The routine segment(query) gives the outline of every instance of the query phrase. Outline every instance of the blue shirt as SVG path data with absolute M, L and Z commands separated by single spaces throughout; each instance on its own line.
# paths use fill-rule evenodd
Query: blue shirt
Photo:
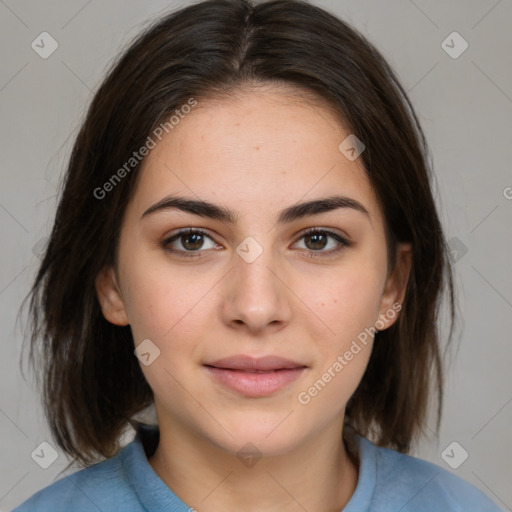
M 12 512 L 83 512 L 87 511 L 116 512 L 191 512 L 191 507 L 178 498 L 154 471 L 147 459 L 154 453 L 159 439 L 159 427 L 142 425 L 137 432 L 135 439 L 120 450 L 116 456 L 66 476 L 36 493 Z M 471 512 L 504 512 L 478 489 L 445 469 L 426 461 L 388 449 L 377 446 L 364 437 L 356 436 L 355 440 L 360 458 L 359 475 L 356 490 L 342 512 L 443 512 L 448 511 Z

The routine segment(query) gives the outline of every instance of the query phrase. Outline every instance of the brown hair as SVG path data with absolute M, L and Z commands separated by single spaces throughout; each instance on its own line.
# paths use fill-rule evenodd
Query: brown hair
M 119 232 L 124 211 L 135 189 L 139 163 L 101 200 L 95 194 L 146 140 L 150 133 L 191 97 L 201 100 L 238 91 L 246 84 L 290 84 L 312 93 L 332 107 L 367 148 L 360 156 L 385 216 L 391 269 L 395 264 L 396 242 L 412 243 L 412 267 L 400 317 L 390 328 L 376 334 L 374 347 L 366 372 L 346 408 L 346 423 L 378 444 L 406 452 L 424 429 L 430 393 L 437 388 L 437 430 L 440 423 L 443 394 L 443 377 L 438 320 L 442 292 L 447 284 L 450 301 L 450 342 L 454 323 L 454 289 L 450 259 L 431 190 L 432 176 L 426 140 L 407 94 L 381 54 L 354 28 L 320 8 L 300 0 L 274 0 L 258 4 L 247 0 L 206 0 L 167 15 L 146 28 L 112 66 L 93 99 L 72 150 L 51 235 L 30 293 L 31 363 L 42 384 L 42 401 L 51 432 L 61 449 L 83 466 L 114 455 L 120 449 L 120 436 L 129 425 L 136 426 L 135 416 L 153 403 L 153 394 L 136 359 L 130 326 L 115 326 L 104 319 L 95 290 L 95 278 L 103 267 L 116 264 Z

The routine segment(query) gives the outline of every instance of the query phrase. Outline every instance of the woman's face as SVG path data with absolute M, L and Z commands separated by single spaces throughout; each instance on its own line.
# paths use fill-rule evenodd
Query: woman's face
M 374 326 L 382 331 L 396 320 L 405 285 L 398 272 L 388 277 L 384 220 L 360 159 L 350 161 L 338 147 L 349 134 L 328 111 L 285 95 L 282 89 L 272 87 L 243 93 L 238 99 L 199 103 L 145 157 L 137 190 L 126 211 L 121 230 L 117 279 L 110 270 L 101 274 L 96 286 L 106 319 L 121 326 L 129 323 L 139 352 L 141 368 L 154 393 L 160 427 L 186 432 L 234 453 L 249 442 L 264 454 L 285 453 L 326 430 L 340 432 L 346 403 L 359 384 L 371 354 Z M 171 196 L 192 202 L 206 202 L 215 208 L 197 207 L 195 213 L 174 207 L 147 210 Z M 333 201 L 330 208 L 314 209 L 314 203 L 339 196 L 350 201 Z M 231 218 L 221 219 L 211 212 L 231 212 Z M 205 232 L 178 236 L 180 231 L 189 229 Z M 317 233 L 304 234 L 313 227 Z

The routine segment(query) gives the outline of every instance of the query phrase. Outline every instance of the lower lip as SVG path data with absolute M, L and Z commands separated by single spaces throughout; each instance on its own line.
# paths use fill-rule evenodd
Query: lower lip
M 232 370 L 206 366 L 206 368 L 215 379 L 218 382 L 234 391 L 250 397 L 260 397 L 272 395 L 286 386 L 298 378 L 306 369 L 305 367 L 278 370 L 264 373 L 248 372 L 237 370 Z

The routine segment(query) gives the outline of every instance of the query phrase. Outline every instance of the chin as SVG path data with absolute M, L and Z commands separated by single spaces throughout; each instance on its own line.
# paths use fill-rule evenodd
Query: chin
M 214 432 L 207 434 L 211 441 L 221 448 L 234 454 L 240 455 L 240 451 L 252 450 L 261 455 L 270 456 L 278 456 L 292 451 L 300 442 L 299 427 L 292 418 L 294 413 L 289 415 L 281 413 L 267 414 L 267 420 L 261 419 L 261 413 L 246 413 L 243 419 L 234 420 L 223 424 L 231 436 L 227 432 L 220 428 Z M 300 430 L 304 430 L 303 424 Z

